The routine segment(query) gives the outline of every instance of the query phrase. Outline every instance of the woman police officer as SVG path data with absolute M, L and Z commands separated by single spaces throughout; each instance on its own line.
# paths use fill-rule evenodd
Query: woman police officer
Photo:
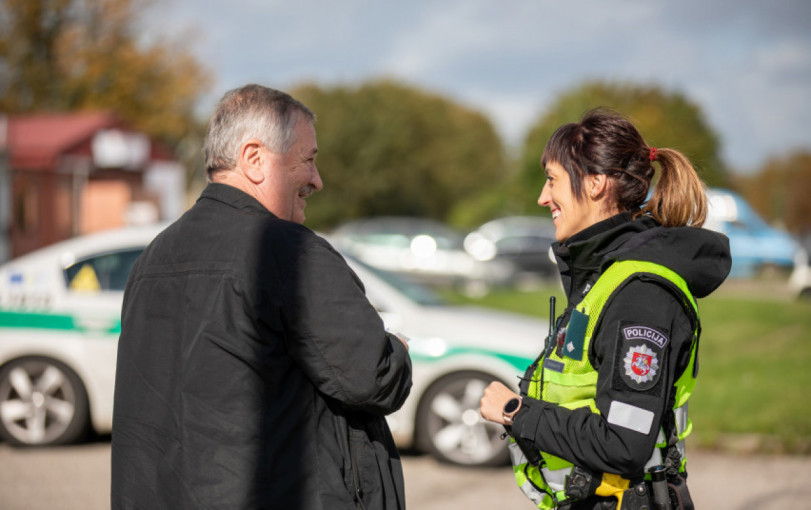
M 694 298 L 706 297 L 723 282 L 731 268 L 728 241 L 723 235 L 701 228 L 707 209 L 704 186 L 688 159 L 676 150 L 650 148 L 633 125 L 622 116 L 605 110 L 592 110 L 580 122 L 563 125 L 551 136 L 540 159 L 547 176 L 538 204 L 551 210 L 557 241 L 553 246 L 568 304 L 556 321 L 543 351 L 521 380 L 519 396 L 498 381 L 488 386 L 480 403 L 483 418 L 506 426 L 510 436 L 517 483 L 538 508 L 633 508 L 651 501 L 663 508 L 693 508 L 686 487 L 686 461 L 683 441 L 692 426 L 686 415 L 686 403 L 695 384 L 700 326 Z M 654 161 L 661 167 L 659 178 L 650 199 L 645 203 L 655 171 Z

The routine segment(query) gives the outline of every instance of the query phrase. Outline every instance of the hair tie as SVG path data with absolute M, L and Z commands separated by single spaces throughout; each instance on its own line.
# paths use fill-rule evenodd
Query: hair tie
M 651 162 L 656 161 L 658 157 L 657 150 L 657 148 L 655 147 L 651 147 L 650 150 L 649 158 Z

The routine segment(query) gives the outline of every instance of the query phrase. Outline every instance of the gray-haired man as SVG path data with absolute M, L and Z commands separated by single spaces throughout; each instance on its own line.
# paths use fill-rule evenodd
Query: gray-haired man
M 324 186 L 315 165 L 317 149 L 313 112 L 285 93 L 255 84 L 227 92 L 210 122 L 204 148 L 209 184 L 193 207 L 155 239 L 134 266 L 125 294 L 117 368 L 112 446 L 112 508 L 165 508 L 396 509 L 405 507 L 401 464 L 384 417 L 401 406 L 411 389 L 411 366 L 405 342 L 386 332 L 357 277 L 327 242 L 302 225 L 307 197 Z

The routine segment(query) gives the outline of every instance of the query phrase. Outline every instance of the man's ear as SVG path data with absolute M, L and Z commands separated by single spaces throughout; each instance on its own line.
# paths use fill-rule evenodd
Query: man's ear
M 263 144 L 257 140 L 252 139 L 242 144 L 238 156 L 238 163 L 247 179 L 256 184 L 261 183 L 265 177 L 262 168 L 263 161 L 266 156 L 263 152 Z

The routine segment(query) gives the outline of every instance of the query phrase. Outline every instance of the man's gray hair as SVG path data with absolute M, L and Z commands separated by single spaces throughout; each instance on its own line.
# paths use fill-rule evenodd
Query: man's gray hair
M 288 94 L 281 91 L 259 85 L 251 84 L 227 92 L 219 102 L 215 113 L 210 120 L 204 143 L 204 154 L 207 175 L 210 181 L 213 174 L 221 170 L 227 170 L 235 167 L 239 149 L 244 142 L 253 138 L 260 140 L 271 152 L 283 154 L 287 152 L 295 141 L 294 136 L 294 128 L 300 118 L 313 122 L 317 119 L 311 110 Z

